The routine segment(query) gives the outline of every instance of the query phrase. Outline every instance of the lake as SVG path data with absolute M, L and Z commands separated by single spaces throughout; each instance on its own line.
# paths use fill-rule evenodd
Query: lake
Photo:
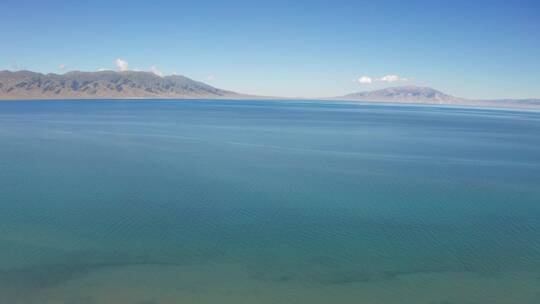
M 429 304 L 540 303 L 540 112 L 513 110 L 311 101 L 222 101 L 208 100 L 174 101 L 8 101 L 0 102 L 0 303 L 25 304 L 312 303 Z

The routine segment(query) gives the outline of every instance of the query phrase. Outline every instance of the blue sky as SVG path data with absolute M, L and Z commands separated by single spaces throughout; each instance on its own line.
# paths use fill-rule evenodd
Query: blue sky
M 475 98 L 540 98 L 540 1 L 315 1 L 121 1 L 21 1 L 3 0 L 2 4 L 0 50 L 0 69 L 18 70 L 27 69 L 42 72 L 62 73 L 69 70 L 117 69 L 115 62 L 119 58 L 128 63 L 128 69 L 149 70 L 153 68 L 163 74 L 177 73 L 223 88 L 247 93 L 297 97 L 331 96 L 389 86 L 413 84 L 430 86 L 456 96 Z

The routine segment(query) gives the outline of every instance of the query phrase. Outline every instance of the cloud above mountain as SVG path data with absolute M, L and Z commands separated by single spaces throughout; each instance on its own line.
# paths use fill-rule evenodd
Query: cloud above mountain
M 357 81 L 361 84 L 371 84 L 373 80 L 372 79 L 371 77 L 367 76 L 361 76 Z
M 397 75 L 385 75 L 379 79 L 379 81 L 384 82 L 390 83 L 395 82 L 402 80 L 406 80 Z
M 119 58 L 115 60 L 115 65 L 116 65 L 118 70 L 121 71 L 127 71 L 128 69 L 128 62 L 122 59 Z
M 154 65 L 150 67 L 150 72 L 151 72 L 156 75 L 162 77 L 164 76 L 163 72 L 162 72 Z
M 409 79 L 393 74 L 389 74 L 379 78 L 367 76 L 365 75 L 358 78 L 357 82 L 363 85 L 368 85 L 374 83 L 392 83 L 404 81 L 406 81 Z

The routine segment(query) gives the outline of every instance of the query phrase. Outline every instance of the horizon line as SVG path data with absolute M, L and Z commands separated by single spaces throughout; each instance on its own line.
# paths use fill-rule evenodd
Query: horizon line
M 248 93 L 243 93 L 232 91 L 231 92 L 241 95 L 246 95 L 254 97 L 259 97 L 265 99 L 277 99 L 281 98 L 288 99 L 321 100 L 337 99 L 346 100 L 354 100 L 356 99 L 346 97 L 350 95 L 380 91 L 397 88 L 421 88 L 434 90 L 454 98 L 462 99 L 468 101 L 482 101 L 515 100 L 540 100 L 540 97 L 532 97 L 520 98 L 508 97 L 486 98 L 475 99 L 448 94 L 438 89 L 426 85 L 406 84 L 402 85 L 389 85 L 378 88 L 360 90 L 335 96 L 319 96 L 313 97 L 301 96 L 280 96 L 264 95 Z M 43 75 L 55 75 L 60 76 L 75 72 L 84 73 L 100 73 L 104 72 L 121 73 L 143 73 L 152 75 L 160 78 L 173 77 L 175 76 L 182 77 L 217 88 L 213 85 L 209 84 L 203 80 L 199 80 L 186 76 L 182 74 L 174 73 L 166 75 L 157 73 L 154 71 L 141 70 L 135 69 L 117 70 L 111 69 L 99 69 L 94 71 L 72 70 L 61 72 L 44 72 L 34 71 L 27 69 L 14 70 L 4 69 L 0 71 L 13 73 L 22 72 L 28 72 Z

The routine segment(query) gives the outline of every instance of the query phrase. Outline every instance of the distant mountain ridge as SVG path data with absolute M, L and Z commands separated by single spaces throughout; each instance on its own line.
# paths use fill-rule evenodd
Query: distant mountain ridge
M 29 71 L 6 71 L 0 71 L 0 100 L 21 99 L 249 99 L 280 99 L 276 97 L 267 97 L 242 94 L 217 88 L 201 82 L 193 80 L 184 76 L 174 75 L 162 77 L 150 72 L 134 71 L 109 71 L 87 72 L 74 71 L 63 74 L 45 74 Z M 410 86 L 401 86 L 354 93 L 342 96 L 324 99 L 375 102 L 426 104 L 459 105 L 540 109 L 540 99 L 511 99 L 477 100 L 456 97 L 428 87 Z
M 403 86 L 401 87 L 393 87 L 377 90 L 354 93 L 343 96 L 342 98 L 371 101 L 386 101 L 393 102 L 391 101 L 410 102 L 423 102 L 446 103 L 458 102 L 463 100 L 462 98 L 458 98 L 428 87 L 408 86 Z
M 426 104 L 457 105 L 486 106 L 505 107 L 540 108 L 540 99 L 507 99 L 485 100 L 475 100 L 457 97 L 447 94 L 429 87 L 409 86 L 401 86 L 399 87 L 392 87 L 376 90 L 359 92 L 332 98 L 330 99 L 372 102 L 405 103 Z
M 75 71 L 62 74 L 44 74 L 28 71 L 0 71 L 0 99 L 69 99 L 134 98 L 240 98 L 249 96 L 216 88 L 204 83 L 193 80 L 184 76 L 176 75 L 161 77 L 150 72 L 132 71 L 125 71 L 119 72 L 111 71 L 83 72 Z

